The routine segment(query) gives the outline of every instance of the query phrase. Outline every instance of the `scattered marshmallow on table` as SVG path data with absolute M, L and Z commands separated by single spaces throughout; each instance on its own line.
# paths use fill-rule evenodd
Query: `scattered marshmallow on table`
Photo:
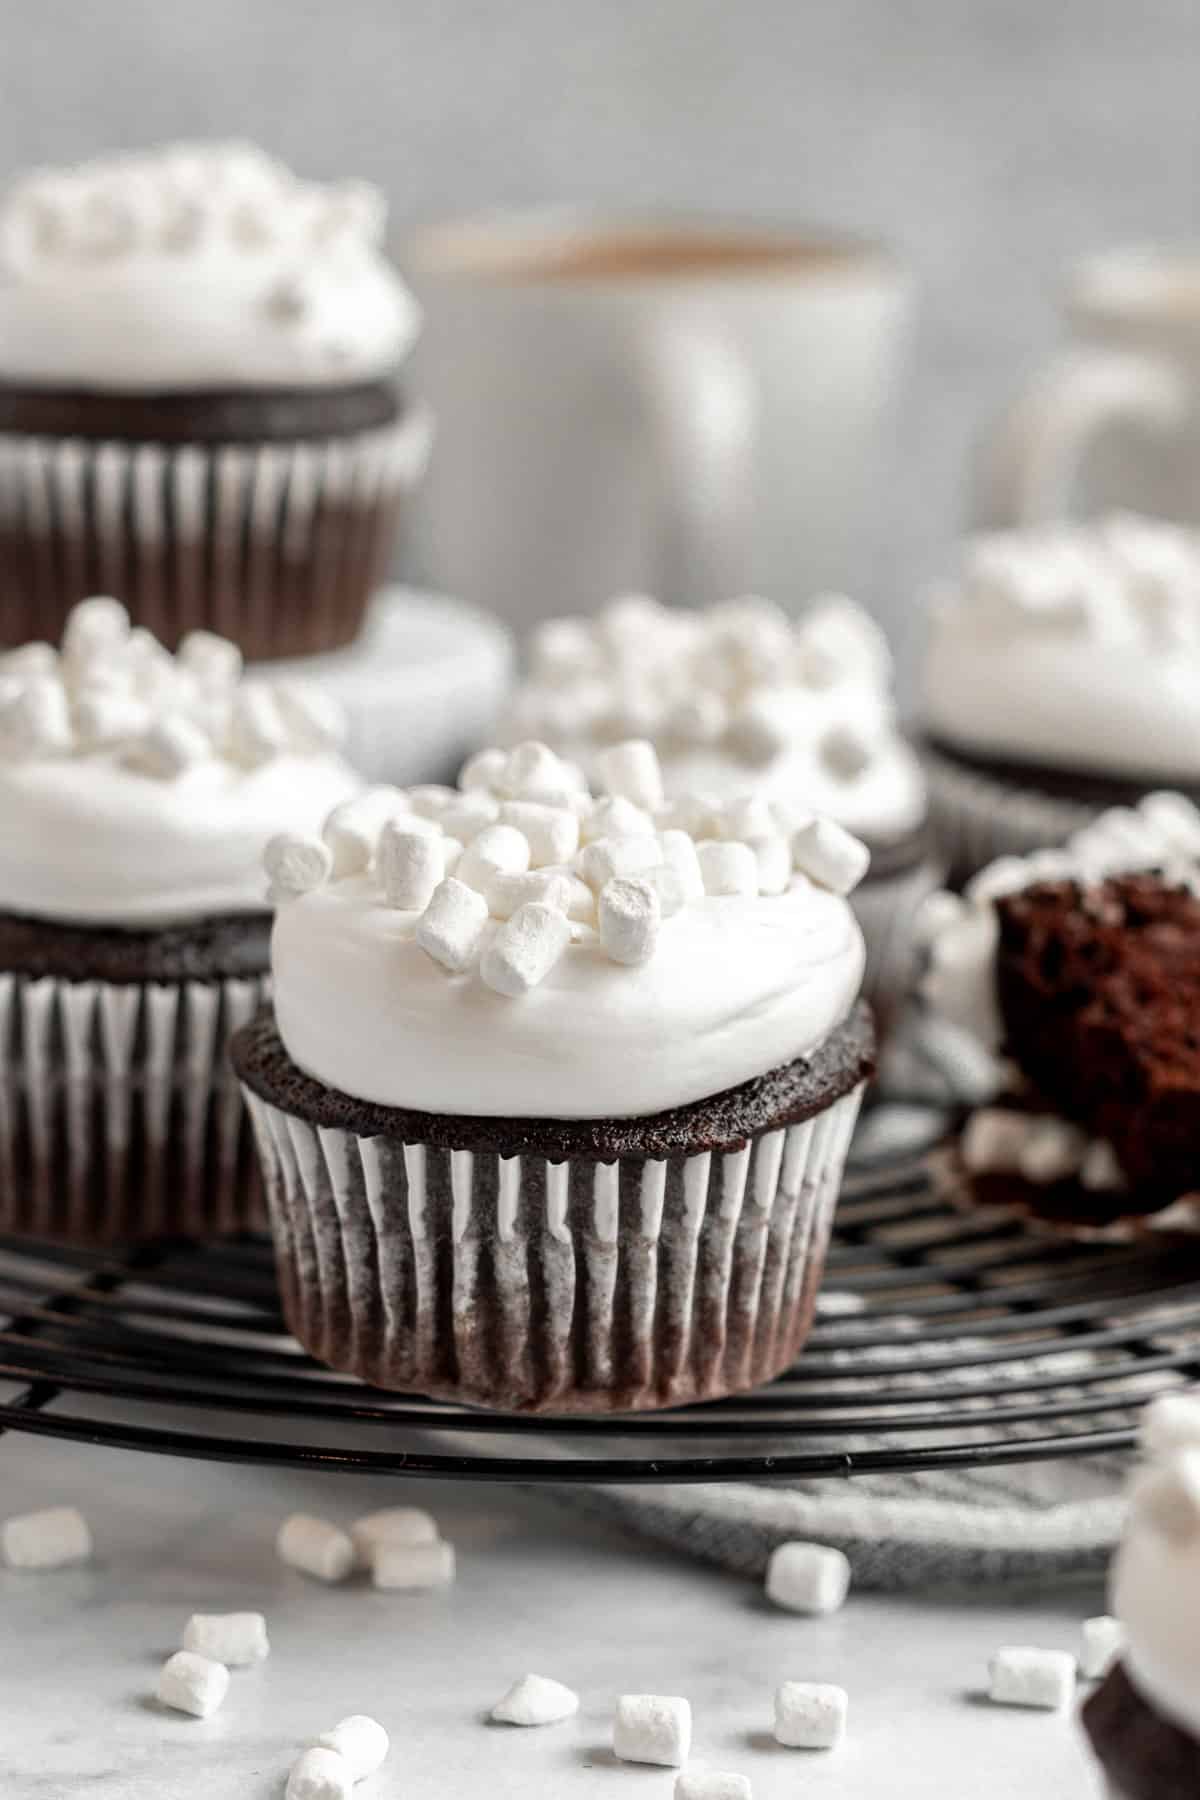
M 335 1751 L 323 1746 L 317 1746 L 304 1751 L 292 1766 L 286 1787 L 285 1800 L 350 1800 L 354 1779 L 349 1763 Z
M 566 914 L 557 908 L 538 902 L 528 902 L 522 906 L 499 928 L 484 952 L 480 964 L 480 972 L 483 982 L 497 993 L 510 997 L 523 995 L 539 985 L 557 962 L 571 941 L 571 927 Z
M 338 1755 L 348 1766 L 353 1782 L 366 1779 L 381 1767 L 389 1752 L 389 1739 L 385 1728 L 369 1715 L 351 1715 L 341 1720 L 330 1730 L 321 1734 L 312 1747 L 324 1749 Z
M 808 1615 L 825 1615 L 838 1610 L 845 1601 L 850 1586 L 851 1570 L 847 1556 L 836 1548 L 803 1541 L 791 1541 L 778 1546 L 771 1554 L 766 1571 L 765 1588 L 768 1598 L 784 1609 Z
M 795 867 L 815 883 L 840 896 L 846 896 L 862 881 L 870 862 L 870 853 L 865 845 L 835 821 L 826 817 L 817 817 L 797 829 L 792 836 L 792 856 Z
M 676 1777 L 673 1792 L 673 1800 L 752 1800 L 752 1789 L 748 1776 L 734 1772 L 698 1770 L 685 1770 Z
M 579 1697 L 573 1690 L 555 1680 L 530 1673 L 523 1676 L 513 1684 L 491 1710 L 490 1716 L 493 1721 L 529 1727 L 558 1723 L 578 1713 Z
M 1076 1660 L 1069 1652 L 1019 1646 L 1000 1648 L 991 1659 L 989 1698 L 999 1704 L 1053 1710 L 1065 1709 L 1073 1698 L 1076 1681 Z
M 1124 1647 L 1125 1637 L 1124 1628 L 1116 1618 L 1104 1615 L 1086 1619 L 1082 1626 L 1079 1665 L 1080 1672 L 1085 1679 L 1096 1680 L 1104 1676 Z
M 691 1744 L 692 1720 L 690 1703 L 683 1697 L 629 1694 L 618 1698 L 614 1716 L 613 1737 L 614 1754 L 621 1760 L 672 1767 L 682 1766 L 688 1759 Z
M 88 1523 L 76 1508 L 63 1506 L 8 1518 L 0 1529 L 0 1545 L 5 1563 L 12 1568 L 28 1570 L 48 1570 L 87 1561 L 92 1553 L 92 1539 Z
M 448 1585 L 455 1579 L 456 1569 L 455 1551 L 451 1544 L 438 1540 L 430 1543 L 410 1543 L 383 1542 L 376 1545 L 371 1563 L 373 1584 L 380 1589 L 417 1591 Z
M 844 1735 L 849 1697 L 844 1689 L 832 1684 L 786 1681 L 776 1690 L 774 1736 L 780 1744 L 788 1747 L 808 1749 L 827 1749 L 835 1747 Z
M 269 1643 L 264 1615 L 256 1612 L 237 1612 L 219 1615 L 194 1614 L 188 1621 L 183 1634 L 182 1646 L 184 1650 L 230 1667 L 250 1666 L 266 1659 L 269 1654 Z
M 277 1553 L 282 1561 L 315 1578 L 331 1583 L 343 1581 L 353 1570 L 356 1560 L 354 1545 L 348 1533 L 329 1522 L 306 1514 L 298 1513 L 288 1517 L 280 1527 L 276 1542 Z
M 453 876 L 448 876 L 436 888 L 416 927 L 416 941 L 427 954 L 451 973 L 461 973 L 471 966 L 479 949 L 489 921 L 488 903 L 483 894 Z
M 230 1683 L 229 1670 L 220 1662 L 186 1650 L 182 1650 L 169 1657 L 161 1670 L 157 1691 L 158 1701 L 171 1709 L 188 1713 L 198 1718 L 206 1718 L 219 1708 L 226 1696 Z
M 626 965 L 635 966 L 648 960 L 653 953 L 658 938 L 663 910 L 658 889 L 648 880 L 636 878 L 614 878 L 601 889 L 598 905 L 598 928 L 603 947 L 612 960 Z
M 350 1527 L 350 1535 L 361 1567 L 369 1567 L 377 1549 L 386 1544 L 409 1546 L 436 1543 L 440 1535 L 436 1521 L 427 1511 L 415 1506 L 382 1509 L 357 1519 Z

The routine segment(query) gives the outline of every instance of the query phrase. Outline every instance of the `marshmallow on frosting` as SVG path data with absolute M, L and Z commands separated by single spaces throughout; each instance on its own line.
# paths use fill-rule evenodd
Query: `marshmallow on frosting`
M 1058 525 L 980 536 L 967 543 L 961 577 L 934 597 L 924 679 L 924 711 L 929 732 L 952 749 L 998 760 L 1108 773 L 1148 781 L 1200 781 L 1200 542 L 1192 531 L 1123 513 L 1092 524 Z
M 394 370 L 417 334 L 417 304 L 381 252 L 385 206 L 381 193 L 363 182 L 321 184 L 302 180 L 249 143 L 200 143 L 106 157 L 76 167 L 36 170 L 16 180 L 0 202 L 0 372 L 8 381 L 121 390 L 329 384 L 382 377 Z
M 645 595 L 614 599 L 596 618 L 560 618 L 542 625 L 532 640 L 529 675 L 514 700 L 506 735 L 541 738 L 607 783 L 614 745 L 630 737 L 653 741 L 668 794 L 710 794 L 723 801 L 751 791 L 819 810 L 876 843 L 898 838 L 921 824 L 926 806 L 918 762 L 895 726 L 890 653 L 882 633 L 865 611 L 843 596 L 825 596 L 794 621 L 769 600 L 748 595 L 703 612 L 665 607 Z M 637 776 L 628 776 L 611 791 L 638 802 Z

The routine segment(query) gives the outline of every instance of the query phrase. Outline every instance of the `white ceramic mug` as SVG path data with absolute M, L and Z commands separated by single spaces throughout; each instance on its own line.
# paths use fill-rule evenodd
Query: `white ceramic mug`
M 1123 507 L 1200 524 L 1200 254 L 1147 248 L 1112 251 L 1085 260 L 1069 278 L 1064 307 L 1070 341 L 1018 398 L 985 445 L 979 470 L 974 522 L 984 526 L 1020 526 Z
M 864 504 L 871 492 L 908 309 L 910 281 L 886 251 L 850 240 L 754 227 L 663 221 L 612 223 L 556 213 L 443 225 L 420 232 L 409 244 L 406 269 L 427 310 L 413 380 L 438 417 L 436 448 L 422 499 L 426 552 L 437 583 L 522 625 L 557 612 L 589 609 L 618 591 L 639 590 L 698 605 L 751 589 L 795 605 L 822 589 L 856 583 L 867 547 Z

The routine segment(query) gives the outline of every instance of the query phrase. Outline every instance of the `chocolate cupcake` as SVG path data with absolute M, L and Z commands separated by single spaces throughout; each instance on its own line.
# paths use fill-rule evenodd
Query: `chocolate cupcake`
M 1092 1227 L 1159 1214 L 1200 1191 L 1200 816 L 1184 795 L 1149 795 L 1135 810 L 1109 810 L 1060 850 L 1001 860 L 972 879 L 962 898 L 943 894 L 927 913 L 929 966 L 924 981 L 925 998 L 951 1027 L 964 1032 L 977 1053 L 992 1055 L 991 1100 L 970 1116 L 953 1159 L 953 1177 L 975 1200 L 1020 1202 L 1042 1216 Z
M 1148 792 L 1167 786 L 1200 801 L 1200 549 L 1192 532 L 1123 514 L 1093 525 L 1052 527 L 980 537 L 968 545 L 961 580 L 938 596 L 933 609 L 924 679 L 924 743 L 934 827 L 955 886 L 998 857 L 1056 847 L 1111 806 L 1133 806 Z
M 611 747 L 604 758 L 606 797 L 593 800 L 575 769 L 540 743 L 481 753 L 463 771 L 460 789 L 411 789 L 402 813 L 326 834 L 334 872 L 323 879 L 321 845 L 296 838 L 275 879 L 296 895 L 278 911 L 271 949 L 276 1009 L 238 1035 L 233 1049 L 264 1163 L 285 1313 L 297 1338 L 319 1359 L 376 1384 L 513 1409 L 563 1413 L 656 1407 L 717 1396 L 771 1378 L 794 1359 L 810 1326 L 847 1144 L 873 1058 L 870 1018 L 854 1006 L 863 968 L 862 937 L 844 897 L 866 863 L 864 847 L 828 819 L 759 843 L 655 829 L 646 809 L 662 797 L 655 754 L 646 742 Z
M 1112 1606 L 1124 1629 L 1125 1649 L 1082 1708 L 1083 1723 L 1106 1776 L 1111 1800 L 1183 1800 L 1200 1790 L 1200 1400 L 1179 1394 L 1155 1403 L 1147 1412 L 1142 1437 L 1151 1459 L 1132 1484 L 1127 1522 L 1111 1573 Z
M 869 844 L 872 865 L 851 900 L 868 948 L 864 991 L 881 1025 L 891 1018 L 912 977 L 912 916 L 944 875 L 932 852 L 924 778 L 918 757 L 895 726 L 891 658 L 885 638 L 866 612 L 841 596 L 823 599 L 794 621 L 767 600 L 745 597 L 703 612 L 663 607 L 643 596 L 615 600 L 595 618 L 553 619 L 532 638 L 529 673 L 515 697 L 504 733 L 510 741 L 529 735 L 545 741 L 592 772 L 605 745 L 628 735 L 651 740 L 659 754 L 667 797 L 687 810 L 753 795 L 761 831 L 790 830 L 815 811 L 834 819 Z
M 380 252 L 383 202 L 370 187 L 305 183 L 251 145 L 182 145 L 31 174 L 15 182 L 0 203 L 0 560 L 4 568 L 0 644 L 57 636 L 73 603 L 94 592 L 121 593 L 137 620 L 171 648 L 193 627 L 227 634 L 252 658 L 319 653 L 354 638 L 371 591 L 387 567 L 404 495 L 424 465 L 430 433 L 426 414 L 402 402 L 396 373 L 418 329 L 416 304 Z
M 173 658 L 112 599 L 92 599 L 70 613 L 60 652 L 40 642 L 0 657 L 0 1187 L 0 1230 L 91 1241 L 230 1231 L 265 1222 L 239 1091 L 225 1060 L 225 1040 L 259 1007 L 267 986 L 269 911 L 261 868 L 264 847 L 279 822 L 312 828 L 360 785 L 333 748 L 338 725 L 323 697 L 300 686 L 240 680 L 240 655 L 232 643 L 203 632 L 187 635 Z

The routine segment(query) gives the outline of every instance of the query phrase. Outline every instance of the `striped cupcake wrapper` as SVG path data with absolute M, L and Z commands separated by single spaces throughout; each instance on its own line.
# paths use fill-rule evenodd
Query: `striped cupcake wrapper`
M 879 1039 L 885 1038 L 912 986 L 916 965 L 915 918 L 924 899 L 943 885 L 944 871 L 940 862 L 927 858 L 893 875 L 867 879 L 851 894 L 850 903 L 864 936 L 867 954 L 862 993 L 871 1006 Z
M 110 985 L 3 973 L 0 984 L 0 1230 L 82 1242 L 138 1240 L 165 1235 L 214 1236 L 266 1225 L 260 1182 L 244 1105 L 226 1054 L 229 1036 L 252 1017 L 268 991 L 267 978 Z
M 930 815 L 937 846 L 946 863 L 949 882 L 958 887 L 980 869 L 1003 855 L 1026 855 L 1039 850 L 1061 847 L 1067 838 L 1096 819 L 1101 807 L 1037 791 L 958 763 L 926 746 L 923 754 L 929 783 Z
M 862 1093 L 861 1086 L 801 1123 L 763 1133 L 738 1149 L 669 1159 L 559 1162 L 446 1149 L 311 1124 L 245 1089 L 265 1172 L 285 1316 L 294 1335 L 318 1360 L 375 1384 L 509 1409 L 566 1412 L 634 1410 L 708 1398 L 758 1385 L 791 1365 L 810 1327 L 843 1166 Z
M 430 416 L 418 408 L 386 427 L 319 442 L 173 445 L 0 434 L 0 552 L 5 570 L 0 638 L 7 645 L 58 636 L 72 604 L 98 591 L 122 597 L 136 618 L 172 647 L 184 631 L 201 626 L 235 639 L 249 658 L 304 655 L 333 648 L 355 637 L 372 590 L 386 572 L 403 497 L 424 471 L 432 436 Z

